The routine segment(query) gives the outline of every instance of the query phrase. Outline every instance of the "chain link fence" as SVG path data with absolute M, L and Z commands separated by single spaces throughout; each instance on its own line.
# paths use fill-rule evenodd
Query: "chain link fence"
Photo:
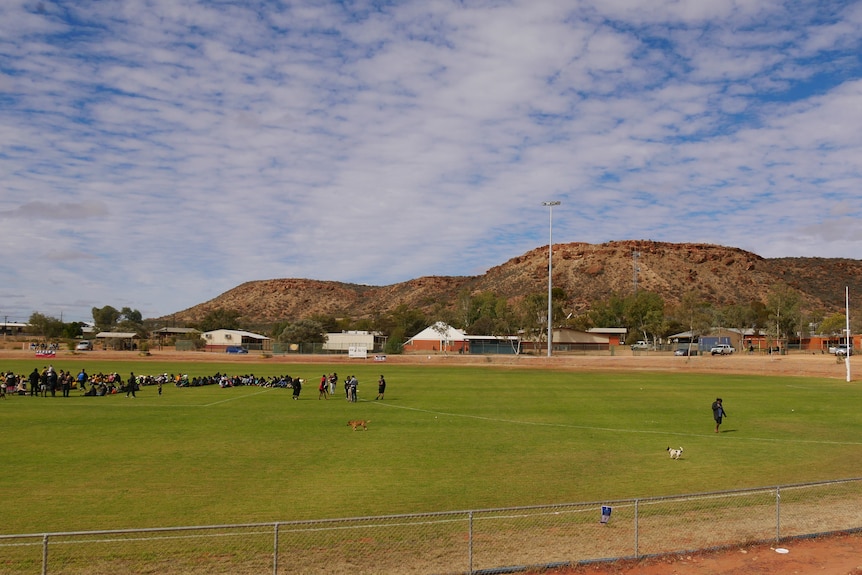
M 59 575 L 167 574 L 171 575 L 262 574 L 356 575 L 415 574 L 427 575 L 512 573 L 529 569 L 680 552 L 862 529 L 862 478 L 679 496 L 515 508 L 255 524 L 12 535 L 0 535 L 0 573 Z

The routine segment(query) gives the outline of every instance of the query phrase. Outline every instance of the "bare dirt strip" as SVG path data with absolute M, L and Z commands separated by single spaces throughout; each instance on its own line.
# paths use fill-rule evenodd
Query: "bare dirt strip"
M 63 350 L 57 352 L 56 359 L 132 361 L 176 361 L 192 363 L 205 363 L 214 362 L 244 364 L 270 363 L 277 364 L 361 364 L 458 365 L 487 365 L 532 368 L 592 371 L 664 371 L 702 373 L 725 373 L 759 375 L 792 375 L 846 379 L 845 363 L 828 354 L 799 352 L 786 355 L 774 355 L 741 353 L 730 356 L 704 356 L 686 357 L 674 356 L 668 352 L 641 352 L 637 354 L 625 349 L 588 355 L 555 355 L 550 358 L 542 356 L 484 356 L 465 354 L 424 354 L 376 356 L 370 353 L 366 359 L 352 359 L 342 355 L 303 355 L 297 354 L 266 356 L 254 352 L 247 354 L 230 354 L 214 352 L 178 352 L 171 349 L 152 350 L 146 355 L 136 352 L 98 351 L 78 352 Z M 5 358 L 25 359 L 32 358 L 38 362 L 48 363 L 50 359 L 38 357 L 30 350 L 10 349 L 11 342 L 0 350 L 0 363 Z M 862 381 L 862 363 L 852 374 L 854 380 Z M 851 373 L 858 360 L 851 356 Z
M 795 575 L 862 575 L 862 534 L 855 533 L 785 541 L 779 544 L 763 544 L 751 546 L 743 546 L 691 554 L 671 555 L 642 559 L 590 564 L 569 568 L 541 571 L 546 575 Z

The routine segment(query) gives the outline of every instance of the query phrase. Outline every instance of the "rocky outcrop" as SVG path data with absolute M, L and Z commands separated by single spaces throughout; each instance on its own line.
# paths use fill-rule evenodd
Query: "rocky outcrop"
M 612 294 L 627 295 L 637 289 L 659 293 L 669 303 L 677 303 L 684 294 L 693 291 L 717 305 L 742 304 L 765 300 L 771 288 L 781 281 L 799 292 L 807 309 L 843 310 L 845 285 L 854 293 L 862 292 L 862 260 L 811 258 L 787 258 L 767 259 L 741 249 L 708 244 L 684 243 L 678 244 L 640 240 L 629 240 L 599 244 L 576 243 L 554 244 L 553 286 L 563 289 L 569 298 L 569 308 L 581 311 Z M 531 293 L 545 293 L 547 288 L 547 248 L 537 248 L 490 269 L 482 276 L 427 276 L 388 286 L 372 286 L 305 279 L 277 279 L 249 281 L 209 301 L 172 315 L 173 321 L 197 322 L 217 307 L 239 311 L 244 323 L 261 325 L 319 315 L 358 318 L 383 314 L 402 306 L 425 311 L 456 306 L 460 295 L 491 292 L 515 301 Z

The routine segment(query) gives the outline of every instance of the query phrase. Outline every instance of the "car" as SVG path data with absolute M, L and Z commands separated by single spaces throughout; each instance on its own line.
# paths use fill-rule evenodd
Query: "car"
M 848 355 L 853 355 L 853 349 L 845 345 L 840 345 L 835 347 L 833 353 L 837 356 L 844 356 Z
M 246 349 L 240 346 L 228 346 L 225 350 L 226 353 L 237 354 L 247 354 L 248 352 Z
M 710 349 L 711 355 L 729 355 L 734 352 L 734 348 L 729 344 L 717 344 Z
M 674 353 L 675 356 L 692 356 L 697 355 L 697 349 L 695 348 L 682 347 L 675 350 Z
M 651 349 L 651 345 L 646 341 L 640 340 L 630 346 L 632 350 L 647 350 Z
M 93 349 L 92 342 L 88 340 L 84 340 L 77 343 L 75 347 L 75 351 L 89 351 Z

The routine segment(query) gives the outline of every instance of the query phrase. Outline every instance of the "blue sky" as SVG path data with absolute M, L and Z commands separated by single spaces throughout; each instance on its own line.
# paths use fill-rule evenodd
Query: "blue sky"
M 0 316 L 23 322 L 35 311 L 67 320 L 89 320 L 92 306 L 130 307 L 154 318 L 204 302 L 248 280 L 292 277 L 386 285 L 425 275 L 474 275 L 548 242 L 548 200 L 561 200 L 553 215 L 554 242 L 602 242 L 631 239 L 722 244 L 768 256 L 858 257 L 862 250 L 862 61 L 862 2 L 786 2 L 765 0 L 437 1 L 388 2 L 131 0 L 101 1 L 6 0 L 0 4 Z

